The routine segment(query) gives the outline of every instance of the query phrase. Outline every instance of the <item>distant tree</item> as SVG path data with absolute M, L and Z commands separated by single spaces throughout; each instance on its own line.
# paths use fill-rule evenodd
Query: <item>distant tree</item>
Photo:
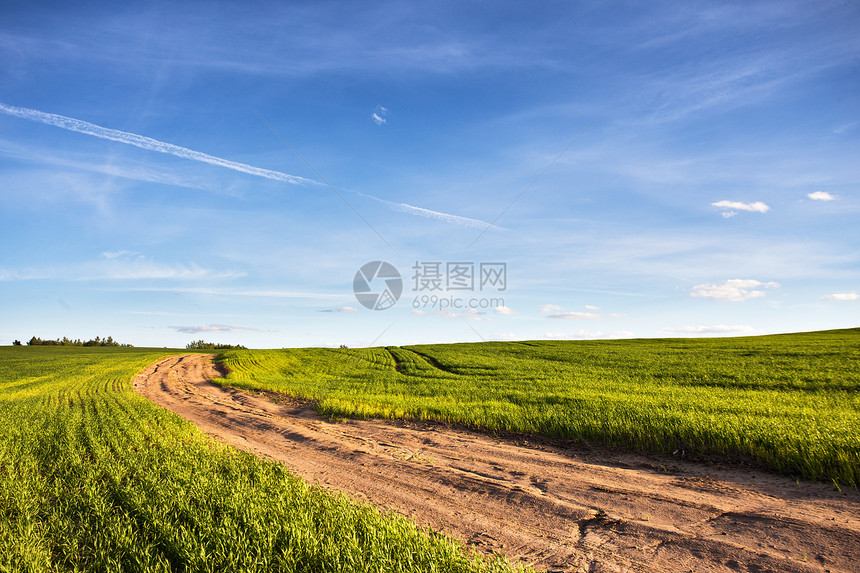
M 61 339 L 52 340 L 48 339 L 43 339 L 33 336 L 27 343 L 27 345 L 52 346 L 76 346 L 91 347 L 95 346 L 106 347 L 132 347 L 132 344 L 122 344 L 116 341 L 110 336 L 103 338 L 97 336 L 93 339 L 85 341 L 78 339 L 72 340 L 65 336 Z
M 22 346 L 22 345 L 21 341 L 16 339 L 13 343 L 13 346 Z
M 185 349 L 202 350 L 213 350 L 236 349 L 245 349 L 247 348 L 241 345 L 236 345 L 208 342 L 201 339 L 187 344 Z

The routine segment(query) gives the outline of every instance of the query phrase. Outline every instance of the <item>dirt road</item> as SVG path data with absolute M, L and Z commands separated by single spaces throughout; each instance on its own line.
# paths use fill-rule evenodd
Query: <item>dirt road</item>
M 136 392 L 184 417 L 208 433 L 229 444 L 281 462 L 304 479 L 409 516 L 417 522 L 466 541 L 485 551 L 496 551 L 544 570 L 603 572 L 744 571 L 757 572 L 860 571 L 860 495 L 855 491 L 838 492 L 834 486 L 801 482 L 761 472 L 661 458 L 569 447 L 563 442 L 524 437 L 497 437 L 433 423 L 352 420 L 332 424 L 306 404 L 222 387 L 209 382 L 220 375 L 207 355 L 170 357 L 148 367 L 133 381 Z

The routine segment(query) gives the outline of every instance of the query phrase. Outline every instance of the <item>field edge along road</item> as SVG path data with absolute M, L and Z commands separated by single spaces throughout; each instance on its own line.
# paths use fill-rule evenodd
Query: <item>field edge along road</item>
M 680 460 L 661 465 L 658 458 L 600 450 L 592 453 L 568 449 L 560 442 L 501 438 L 432 423 L 349 420 L 337 423 L 326 420 L 306 404 L 286 398 L 273 401 L 262 395 L 211 383 L 220 375 L 209 354 L 168 357 L 148 367 L 134 379 L 135 391 L 194 423 L 205 432 L 233 446 L 283 463 L 294 473 L 308 481 L 410 516 L 417 522 L 462 539 L 485 552 L 500 552 L 541 569 L 573 571 L 856 571 L 855 555 L 860 543 L 860 496 L 855 490 L 840 492 L 833 487 L 750 470 L 719 468 Z

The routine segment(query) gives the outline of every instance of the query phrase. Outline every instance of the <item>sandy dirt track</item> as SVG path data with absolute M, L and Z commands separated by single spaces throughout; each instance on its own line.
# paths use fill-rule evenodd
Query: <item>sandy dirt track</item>
M 333 423 L 298 401 L 223 387 L 209 381 L 221 376 L 208 355 L 171 356 L 148 367 L 133 380 L 136 392 L 196 424 L 201 430 L 233 446 L 278 461 L 308 481 L 410 516 L 416 521 L 468 542 L 484 552 L 496 551 L 541 570 L 603 572 L 745 571 L 758 572 L 860 572 L 860 496 L 856 490 L 838 492 L 834 486 L 801 482 L 753 470 L 570 446 L 564 442 L 523 436 L 498 437 L 434 423 L 361 420 Z

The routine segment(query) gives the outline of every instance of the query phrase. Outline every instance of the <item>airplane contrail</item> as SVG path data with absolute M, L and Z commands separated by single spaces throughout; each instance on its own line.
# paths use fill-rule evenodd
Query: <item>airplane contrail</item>
M 78 119 L 21 107 L 6 105 L 0 101 L 0 112 L 16 117 L 45 124 L 80 133 L 145 149 L 226 168 L 256 176 L 292 184 L 324 186 L 322 182 L 273 170 L 266 169 L 213 156 L 205 153 L 140 135 L 104 127 Z M 478 220 L 440 212 L 382 199 L 362 193 L 354 193 L 361 196 L 378 201 L 396 210 L 410 214 L 457 224 L 485 228 L 494 227 L 488 223 Z
M 272 170 L 265 169 L 217 157 L 176 145 L 160 141 L 141 135 L 103 127 L 84 121 L 56 114 L 47 113 L 36 110 L 6 105 L 0 102 L 0 112 L 13 116 L 54 126 L 64 129 L 130 145 L 141 148 L 223 167 L 248 174 L 293 184 L 321 184 L 316 181 Z
M 358 195 L 384 204 L 395 210 L 414 215 L 439 220 L 450 223 L 471 227 L 485 229 L 491 228 L 500 229 L 499 227 L 478 219 L 474 219 L 432 210 L 403 203 L 389 201 L 384 199 L 362 193 L 357 193 Z

